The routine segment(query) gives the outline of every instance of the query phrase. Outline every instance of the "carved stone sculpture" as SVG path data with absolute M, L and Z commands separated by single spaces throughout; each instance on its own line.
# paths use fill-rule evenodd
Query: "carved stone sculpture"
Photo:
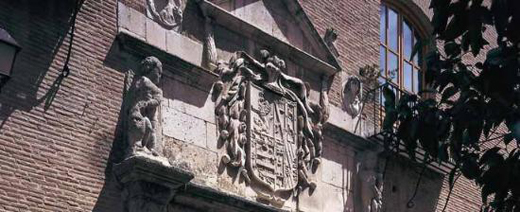
M 321 95 L 319 104 L 313 104 L 308 101 L 308 86 L 302 80 L 285 74 L 285 61 L 263 49 L 260 53 L 262 59 L 258 61 L 243 52 L 236 52 L 227 65 L 220 60 L 216 71 L 220 76 L 220 80 L 215 85 L 215 90 L 218 94 L 215 112 L 217 116 L 220 141 L 224 143 L 227 154 L 222 157 L 222 162 L 232 167 L 237 167 L 240 174 L 243 178 L 262 198 L 266 198 L 273 203 L 282 201 L 276 196 L 281 192 L 289 192 L 307 187 L 314 189 L 317 185 L 309 179 L 308 172 L 315 169 L 320 162 L 322 135 L 321 130 L 328 117 L 327 82 L 323 80 Z
M 160 24 L 167 29 L 171 29 L 180 25 L 182 21 L 182 17 L 183 13 L 181 8 L 182 4 L 182 0 L 147 0 L 147 13 L 148 17 L 154 20 Z
M 362 91 L 362 84 L 360 80 L 356 77 L 354 76 L 350 76 L 352 77 L 349 77 L 344 85 L 343 90 L 343 106 L 347 113 L 353 117 L 354 118 L 358 116 L 361 111 L 362 105 L 361 97 Z
M 125 113 L 126 138 L 128 146 L 126 155 L 129 157 L 141 153 L 158 155 L 156 150 L 157 132 L 157 110 L 160 104 L 162 96 L 162 91 L 158 86 L 158 84 L 162 74 L 162 64 L 156 57 L 148 57 L 141 62 L 139 70 L 135 74 L 127 92 L 126 106 L 124 111 Z
M 372 150 L 368 150 L 361 152 L 358 158 L 358 169 L 360 200 L 361 212 L 380 212 L 383 204 L 382 200 L 383 184 L 383 171 L 381 167 L 383 163 L 380 157 L 380 153 L 382 152 L 382 148 L 378 148 L 376 151 Z
M 203 14 L 205 19 L 204 30 L 204 46 L 203 51 L 204 49 L 203 62 L 203 66 L 211 70 L 214 69 L 217 64 L 217 50 L 215 42 L 214 34 L 213 17 L 211 17 L 208 13 L 207 5 L 203 4 L 199 4 L 199 6 Z
M 340 56 L 338 51 L 336 47 L 335 46 L 335 42 L 337 38 L 337 31 L 333 28 L 327 28 L 326 32 L 323 39 L 328 47 L 334 55 L 334 56 L 338 57 Z
M 372 65 L 366 65 L 359 70 L 359 74 L 361 77 L 363 82 L 366 83 L 372 84 L 378 81 L 377 80 L 377 79 L 380 75 L 381 71 L 376 63 Z
M 162 96 L 162 91 L 159 87 L 159 83 L 162 73 L 162 64 L 156 57 L 146 57 L 140 64 L 139 69 L 135 72 L 129 71 L 127 75 L 122 113 L 123 127 L 124 134 L 123 138 L 126 142 L 127 146 L 124 159 L 120 163 L 114 164 L 113 169 L 114 176 L 121 186 L 122 192 L 122 197 L 125 212 L 166 212 L 168 204 L 170 203 L 178 189 L 190 181 L 194 176 L 187 171 L 172 166 L 166 158 L 160 155 L 158 147 L 158 122 L 157 118 Z

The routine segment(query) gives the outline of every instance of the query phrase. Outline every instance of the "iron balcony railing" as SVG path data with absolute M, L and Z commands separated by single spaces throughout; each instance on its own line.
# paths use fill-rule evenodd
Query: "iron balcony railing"
M 385 116 L 385 98 L 383 94 L 383 90 L 386 87 L 390 89 L 394 92 L 396 98 L 395 103 L 397 104 L 402 96 L 406 94 L 411 95 L 412 94 L 401 89 L 389 81 L 384 83 L 374 88 L 367 91 L 362 100 L 363 104 L 361 111 L 364 118 L 358 119 L 355 128 L 355 132 L 364 134 L 366 137 L 370 137 L 378 135 L 384 133 L 382 128 L 382 124 Z M 395 130 L 398 125 L 398 123 L 394 124 Z
M 415 95 L 403 90 L 390 82 L 386 82 L 370 90 L 368 90 L 363 98 L 363 105 L 361 111 L 363 118 L 358 119 L 355 128 L 355 132 L 360 133 L 370 140 L 385 145 L 385 142 L 391 142 L 393 146 L 390 148 L 397 153 L 406 157 L 407 155 L 403 141 L 397 141 L 398 137 L 394 135 L 399 125 L 398 119 L 393 125 L 392 130 L 384 130 L 382 126 L 385 116 L 385 98 L 383 93 L 384 87 L 391 89 L 395 95 L 395 106 L 397 107 L 401 98 L 406 95 Z M 447 173 L 455 165 L 450 162 L 445 162 L 439 163 L 434 161 L 428 165 L 428 167 Z M 424 150 L 419 143 L 415 153 L 415 158 L 419 161 L 423 160 L 425 156 Z M 417 98 L 422 99 L 428 98 L 428 96 L 423 96 L 417 95 Z M 416 105 L 407 105 L 413 109 Z M 410 104 L 416 104 L 414 103 L 407 103 Z

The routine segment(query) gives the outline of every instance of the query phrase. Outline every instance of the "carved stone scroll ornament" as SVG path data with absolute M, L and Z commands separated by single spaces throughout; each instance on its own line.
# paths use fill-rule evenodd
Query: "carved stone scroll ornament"
M 154 20 L 160 24 L 167 29 L 171 29 L 178 26 L 182 23 L 182 18 L 183 14 L 181 6 L 182 6 L 182 0 L 147 0 L 147 13 L 148 17 Z
M 320 100 L 319 104 L 313 104 L 308 101 L 308 85 L 299 79 L 285 74 L 285 61 L 262 49 L 260 62 L 243 52 L 236 52 L 227 65 L 220 60 L 216 72 L 220 75 L 220 79 L 215 85 L 215 90 L 218 95 L 216 102 L 216 113 L 220 135 L 219 140 L 224 143 L 227 153 L 222 158 L 222 162 L 232 167 L 237 167 L 241 176 L 262 196 L 268 198 L 274 202 L 279 201 L 275 194 L 282 192 L 290 192 L 307 187 L 315 188 L 316 184 L 309 180 L 309 172 L 313 170 L 319 165 L 321 156 L 322 128 L 328 117 L 327 80 L 323 80 Z
M 356 77 L 354 76 L 350 76 L 352 77 L 349 77 L 344 85 L 343 90 L 343 106 L 347 113 L 353 117 L 354 118 L 358 116 L 361 111 L 362 105 L 361 97 L 362 93 L 362 84 L 360 80 Z

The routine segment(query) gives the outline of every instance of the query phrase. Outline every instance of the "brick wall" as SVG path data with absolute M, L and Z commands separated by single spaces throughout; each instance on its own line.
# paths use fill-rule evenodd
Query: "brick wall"
M 106 56 L 114 41 L 116 30 L 116 1 L 94 0 L 87 0 L 78 15 L 75 42 L 70 62 L 71 74 L 59 83 L 58 73 L 63 65 L 70 38 L 67 34 L 74 1 L 50 0 L 35 1 L 25 0 L 8 0 L 0 2 L 0 25 L 7 29 L 23 48 L 18 57 L 12 78 L 2 90 L 0 97 L 0 211 L 91 211 L 98 203 L 98 198 L 104 185 L 105 170 L 120 109 L 123 74 L 106 66 Z M 114 211 L 108 208 L 117 207 L 107 205 L 107 211 Z
M 375 0 L 299 0 L 305 11 L 322 37 L 324 35 L 327 28 L 332 27 L 337 30 L 338 36 L 335 44 L 341 57 L 339 59 L 342 64 L 342 70 L 346 73 L 353 73 L 357 74 L 360 68 L 368 64 L 378 64 L 379 60 L 378 51 L 379 45 L 378 41 L 379 37 L 379 1 Z M 332 104 L 337 106 L 341 105 L 341 94 L 343 79 L 341 74 L 337 74 L 334 79 L 329 93 L 329 97 Z
M 71 75 L 60 82 L 58 75 L 65 59 L 69 40 L 68 33 L 73 1 L 53 0 L 32 1 L 28 0 L 0 0 L 0 25 L 7 29 L 23 48 L 18 58 L 12 78 L 2 90 L 0 97 L 0 211 L 119 211 L 120 193 L 108 171 L 110 152 L 116 135 L 124 78 L 118 57 L 109 57 L 115 46 L 117 1 L 97 0 L 87 0 L 78 15 L 75 41 L 70 63 Z M 366 64 L 378 64 L 379 0 L 299 0 L 322 36 L 327 28 L 332 27 L 338 31 L 339 36 L 336 42 L 344 72 L 355 73 Z M 472 182 L 460 178 L 448 206 L 448 211 L 477 211 L 480 203 L 479 192 Z M 341 87 L 344 74 L 339 74 L 334 78 L 330 93 L 330 100 L 335 105 L 341 105 Z M 447 192 L 447 181 L 445 178 L 436 210 L 441 211 Z M 139 11 L 143 12 L 142 4 L 134 0 L 127 0 L 128 4 Z M 417 4 L 425 10 L 428 5 L 426 0 L 417 0 Z

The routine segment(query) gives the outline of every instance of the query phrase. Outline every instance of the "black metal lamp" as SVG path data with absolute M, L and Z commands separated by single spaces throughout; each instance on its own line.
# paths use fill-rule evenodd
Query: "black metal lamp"
M 1 28 L 0 29 L 0 88 L 10 79 L 13 69 L 14 64 L 18 53 L 21 49 L 17 42 L 13 39 L 7 31 Z

